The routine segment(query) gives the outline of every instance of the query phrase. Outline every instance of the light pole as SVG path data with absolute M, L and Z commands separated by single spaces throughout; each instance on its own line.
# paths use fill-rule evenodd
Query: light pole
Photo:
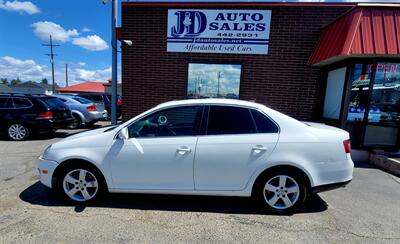
M 118 84 L 117 77 L 117 45 L 116 28 L 118 17 L 118 0 L 111 0 L 112 4 L 111 26 L 112 30 L 111 34 L 112 36 L 111 40 L 112 54 L 112 71 L 111 92 L 111 124 L 116 126 L 117 122 L 117 88 Z M 109 0 L 102 0 L 102 4 L 106 4 L 111 1 Z
M 111 23 L 112 29 L 112 81 L 111 88 L 112 92 L 111 97 L 111 121 L 112 125 L 116 125 L 117 123 L 117 88 L 118 84 L 117 77 L 117 43 L 116 32 L 117 18 L 118 4 L 118 0 L 112 0 L 112 25 Z

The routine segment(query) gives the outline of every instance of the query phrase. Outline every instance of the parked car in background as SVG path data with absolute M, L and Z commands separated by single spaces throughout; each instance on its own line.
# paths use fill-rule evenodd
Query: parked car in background
M 75 95 L 71 95 L 55 94 L 54 96 L 58 98 L 67 105 L 70 109 L 74 118 L 74 122 L 68 128 L 75 129 L 80 127 L 83 125 L 91 126 L 100 120 L 107 118 L 107 112 L 105 109 L 104 104 L 100 103 L 96 103 L 96 104 L 89 100 L 85 98 Z
M 103 103 L 105 106 L 106 111 L 107 109 L 108 115 L 107 119 L 110 120 L 111 118 L 111 95 L 107 93 L 82 93 L 78 95 L 92 101 L 95 103 Z M 117 117 L 118 119 L 121 115 L 122 107 L 122 98 L 119 94 L 118 96 L 117 105 Z
M 332 189 L 345 185 L 351 181 L 354 166 L 350 154 L 349 132 L 336 128 L 316 123 L 303 123 L 260 104 L 231 99 L 194 99 L 190 100 L 168 102 L 151 109 L 118 126 L 98 129 L 70 136 L 48 147 L 41 156 L 38 162 L 41 182 L 47 186 L 59 190 L 66 199 L 77 202 L 85 202 L 95 199 L 105 192 L 187 194 L 253 197 L 258 200 L 261 207 L 280 213 L 291 212 L 301 206 L 309 193 Z
M 49 133 L 54 132 L 58 129 L 67 127 L 74 122 L 70 109 L 62 101 L 57 98 L 52 96 L 40 95 L 10 94 L 0 94 L 0 131 L 8 135 L 8 137 L 12 140 L 18 141 L 26 139 L 31 135 L 35 133 Z

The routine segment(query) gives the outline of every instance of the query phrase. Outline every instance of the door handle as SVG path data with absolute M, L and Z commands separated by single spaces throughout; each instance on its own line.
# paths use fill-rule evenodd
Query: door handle
M 266 151 L 269 149 L 266 147 L 261 145 L 257 145 L 253 147 L 252 150 L 256 152 Z
M 177 151 L 178 153 L 182 155 L 188 153 L 189 153 L 193 150 L 192 149 L 186 146 L 182 146 L 178 148 Z

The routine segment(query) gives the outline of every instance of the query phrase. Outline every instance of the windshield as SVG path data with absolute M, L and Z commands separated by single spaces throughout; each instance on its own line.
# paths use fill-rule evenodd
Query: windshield
M 74 100 L 77 101 L 82 104 L 88 104 L 93 102 L 85 98 L 79 97 L 73 97 Z

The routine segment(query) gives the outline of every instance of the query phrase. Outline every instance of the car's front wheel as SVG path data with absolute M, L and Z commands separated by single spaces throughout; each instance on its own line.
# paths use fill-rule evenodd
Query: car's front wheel
M 298 174 L 294 172 L 286 171 L 274 171 L 276 172 L 267 173 L 258 184 L 258 188 L 255 193 L 258 200 L 262 207 L 273 212 L 282 214 L 291 213 L 297 209 L 302 205 L 305 200 L 307 193 L 307 188 L 304 179 Z
M 91 167 L 82 166 L 78 167 L 73 167 L 64 169 L 59 178 L 58 185 L 58 191 L 64 195 L 64 197 L 71 201 L 78 203 L 87 202 L 91 202 L 97 199 L 101 195 L 103 194 L 104 189 L 104 185 L 101 177 L 98 172 Z
M 8 136 L 11 140 L 18 141 L 24 140 L 29 137 L 29 129 L 25 126 L 21 124 L 16 123 L 14 124 L 9 125 L 7 132 Z

